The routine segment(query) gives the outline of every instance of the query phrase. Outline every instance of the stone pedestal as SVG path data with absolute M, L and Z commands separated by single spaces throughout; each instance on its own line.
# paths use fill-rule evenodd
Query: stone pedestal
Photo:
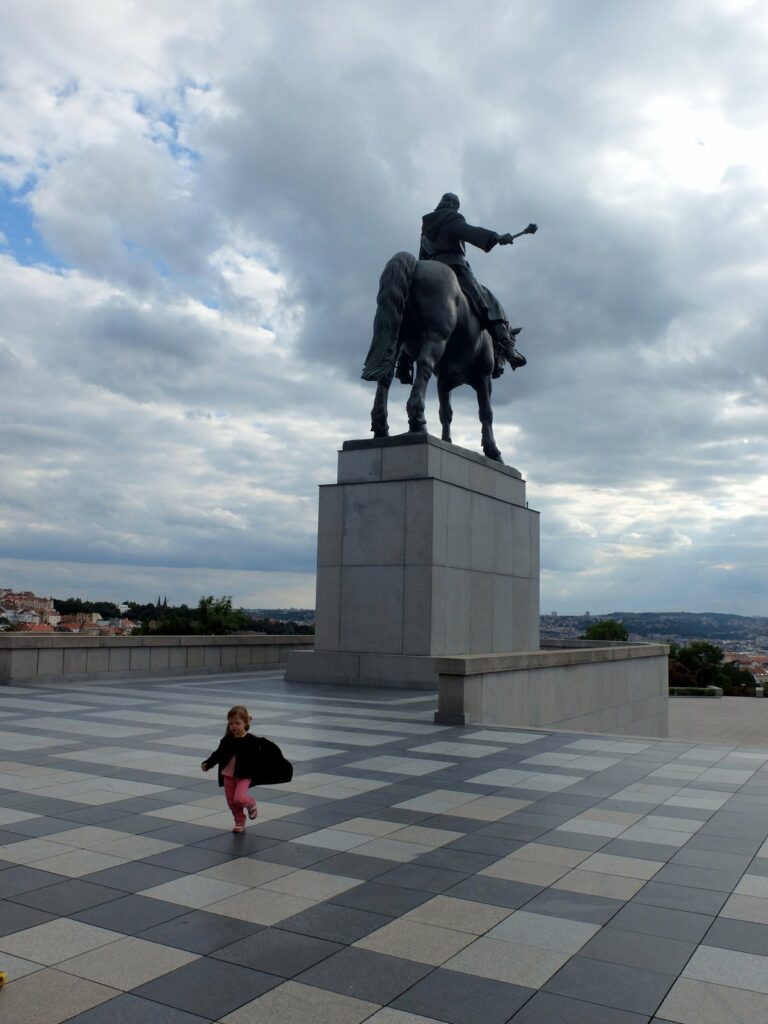
M 286 676 L 291 680 L 437 688 L 434 658 L 457 654 L 486 654 L 533 650 L 539 648 L 539 553 L 538 514 L 526 506 L 524 481 L 518 471 L 427 435 L 407 434 L 392 438 L 345 442 L 338 461 L 338 483 L 320 487 L 315 651 L 290 654 Z

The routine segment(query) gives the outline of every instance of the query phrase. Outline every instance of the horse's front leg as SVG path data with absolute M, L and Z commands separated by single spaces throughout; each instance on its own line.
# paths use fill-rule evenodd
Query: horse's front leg
M 393 377 L 393 372 L 391 372 L 378 382 L 375 398 L 371 413 L 371 427 L 374 437 L 385 437 L 389 436 L 387 403 L 389 390 Z
M 491 404 L 491 375 L 485 375 L 472 382 L 477 395 L 479 417 L 481 424 L 481 436 L 483 453 L 489 458 L 504 464 L 501 454 L 496 444 L 493 432 L 493 414 Z
M 437 386 L 439 402 L 439 414 L 442 427 L 442 440 L 451 443 L 451 426 L 453 415 L 450 399 L 450 393 L 455 384 L 449 378 L 442 376 L 438 373 L 437 380 Z

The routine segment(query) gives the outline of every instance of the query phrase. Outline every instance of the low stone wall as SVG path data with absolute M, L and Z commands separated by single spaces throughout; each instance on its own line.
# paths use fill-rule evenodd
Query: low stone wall
M 114 637 L 67 634 L 33 635 L 0 632 L 0 686 L 40 682 L 67 682 L 100 679 L 117 679 L 143 676 L 164 677 L 250 671 L 284 664 L 290 650 L 313 645 L 314 636 L 274 635 L 179 636 L 136 636 Z
M 443 657 L 435 660 L 439 679 L 438 709 L 434 721 L 443 724 L 483 724 L 664 737 L 668 735 L 668 646 L 660 644 L 596 643 L 583 642 L 567 648 L 559 642 L 539 651 L 510 654 Z

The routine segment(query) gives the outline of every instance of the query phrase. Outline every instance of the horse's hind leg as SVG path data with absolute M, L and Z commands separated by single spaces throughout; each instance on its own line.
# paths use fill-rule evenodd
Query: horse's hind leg
M 442 440 L 451 443 L 451 426 L 453 415 L 450 399 L 450 393 L 456 383 L 450 379 L 438 374 L 437 381 L 437 386 L 439 402 L 439 415 L 442 427 Z
M 391 372 L 378 382 L 375 398 L 371 413 L 371 429 L 375 437 L 385 437 L 389 436 L 387 403 L 389 390 L 393 377 L 393 373 Z
M 485 375 L 476 379 L 472 383 L 477 395 L 479 416 L 481 425 L 482 450 L 487 457 L 503 464 L 501 454 L 496 444 L 493 432 L 493 414 L 491 404 L 491 375 Z
M 420 352 L 416 360 L 413 385 L 406 406 L 410 432 L 427 433 L 425 411 L 425 405 L 427 386 L 445 347 L 445 338 L 435 334 L 428 334 L 422 343 Z

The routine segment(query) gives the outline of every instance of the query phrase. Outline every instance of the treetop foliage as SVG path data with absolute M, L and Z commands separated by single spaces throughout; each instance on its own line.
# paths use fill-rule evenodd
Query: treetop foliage
M 588 640 L 621 641 L 627 641 L 629 637 L 628 631 L 622 622 L 612 619 L 605 619 L 588 625 L 580 638 Z
M 191 608 L 185 604 L 176 607 L 167 604 L 167 599 L 157 605 L 131 606 L 131 615 L 142 623 L 139 632 L 143 634 L 176 635 L 223 635 L 246 631 L 283 634 L 288 633 L 313 633 L 313 628 L 289 622 L 271 623 L 253 618 L 241 608 L 233 608 L 231 596 L 226 595 L 219 597 L 209 595 L 201 597 L 196 608 Z
M 102 618 L 119 618 L 121 613 L 117 605 L 111 602 L 97 601 L 86 601 L 74 597 L 70 597 L 65 599 L 53 598 L 55 608 L 61 615 L 74 615 L 80 613 L 89 613 L 96 612 L 100 614 Z
M 707 641 L 695 641 L 684 645 L 674 643 L 670 644 L 669 665 L 669 674 L 670 686 L 721 687 L 725 695 L 733 696 L 742 695 L 754 695 L 755 681 L 753 674 L 733 661 L 726 662 L 723 650 L 716 645 Z

